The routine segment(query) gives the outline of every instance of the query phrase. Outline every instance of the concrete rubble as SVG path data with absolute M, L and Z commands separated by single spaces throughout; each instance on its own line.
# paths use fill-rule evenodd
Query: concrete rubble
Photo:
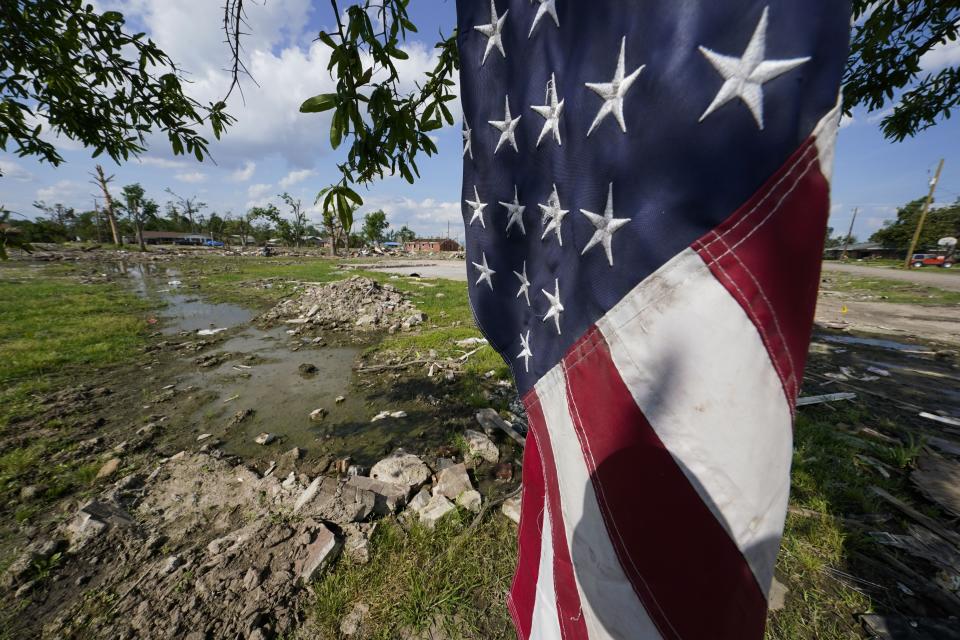
M 430 470 L 418 456 L 405 452 L 400 448 L 390 456 L 378 462 L 371 468 L 370 477 L 374 479 L 407 487 L 411 489 L 417 488 L 427 482 L 431 474 Z
M 503 502 L 501 509 L 502 513 L 516 524 L 519 524 L 521 512 L 521 496 L 517 495 Z
M 324 329 L 363 330 L 408 330 L 421 324 L 426 320 L 426 316 L 415 308 L 396 288 L 389 284 L 383 285 L 367 277 L 354 276 L 343 280 L 324 284 L 307 286 L 295 297 L 282 302 L 261 316 L 261 321 L 293 324 L 302 328 L 308 326 Z
M 489 463 L 497 463 L 499 460 L 499 451 L 495 443 L 486 435 L 480 432 L 468 429 L 464 433 L 469 455 L 475 457 L 480 458 Z

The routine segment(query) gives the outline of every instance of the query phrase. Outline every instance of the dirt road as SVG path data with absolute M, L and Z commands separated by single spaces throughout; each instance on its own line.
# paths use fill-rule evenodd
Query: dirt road
M 835 262 L 823 262 L 824 271 L 842 272 L 867 277 L 909 282 L 943 289 L 951 291 L 960 291 L 960 277 L 954 273 L 933 267 L 928 267 L 921 270 L 914 270 L 908 271 L 882 267 L 866 266 L 859 264 L 847 264 Z
M 404 261 L 372 263 L 368 265 L 352 265 L 356 267 L 381 272 L 408 276 L 412 274 L 417 274 L 422 277 L 431 278 L 440 278 L 459 281 L 467 281 L 467 267 L 465 261 L 457 260 L 422 261 L 416 260 L 414 261 Z

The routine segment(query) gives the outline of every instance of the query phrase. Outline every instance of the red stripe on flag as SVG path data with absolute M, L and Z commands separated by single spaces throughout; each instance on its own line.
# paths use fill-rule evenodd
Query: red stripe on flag
M 579 595 L 566 534 L 567 525 L 563 516 L 556 465 L 547 425 L 540 402 L 535 391 L 530 391 L 524 399 L 528 420 L 528 439 L 532 435 L 537 444 L 537 448 L 540 454 L 546 489 L 546 501 L 551 523 L 554 561 L 554 585 L 561 632 L 564 640 L 585 640 L 589 638 L 581 608 Z
M 517 565 L 508 599 L 508 606 L 516 628 L 518 638 L 525 640 L 530 637 L 539 575 L 539 567 L 541 551 L 541 535 L 543 527 L 543 512 L 545 505 L 545 486 L 541 458 L 536 438 L 530 434 L 527 438 L 523 458 L 523 489 L 520 520 L 518 530 L 518 552 Z
M 791 409 L 798 394 L 806 359 L 815 310 L 826 224 L 829 211 L 829 184 L 819 169 L 819 158 L 815 140 L 810 138 L 752 198 L 719 226 L 695 242 L 692 247 L 704 260 L 716 278 L 740 304 L 758 330 L 780 378 Z
M 571 348 L 564 360 L 569 407 L 608 532 L 625 573 L 664 639 L 709 638 L 719 640 L 763 637 L 767 603 L 745 558 L 699 495 L 636 404 L 617 370 L 601 332 L 594 326 Z M 670 362 L 664 362 L 664 378 L 669 379 Z M 603 593 L 583 594 L 588 598 L 603 598 Z

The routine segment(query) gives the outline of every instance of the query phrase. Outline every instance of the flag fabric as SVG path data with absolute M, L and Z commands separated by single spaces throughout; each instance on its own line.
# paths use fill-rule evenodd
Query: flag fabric
M 850 5 L 841 0 L 457 0 L 463 122 L 463 205 L 471 302 L 481 331 L 511 366 L 529 417 L 517 567 L 508 602 L 519 638 L 761 639 L 770 587 L 788 502 L 793 413 L 811 331 L 829 203 L 829 183 L 839 119 L 838 92 L 848 47 Z

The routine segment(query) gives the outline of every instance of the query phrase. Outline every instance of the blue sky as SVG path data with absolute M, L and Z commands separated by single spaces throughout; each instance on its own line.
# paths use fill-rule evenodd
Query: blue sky
M 337 178 L 335 167 L 344 150 L 331 151 L 328 140 L 329 114 L 307 116 L 296 111 L 303 98 L 332 90 L 333 82 L 326 71 L 327 49 L 312 39 L 333 18 L 328 4 L 306 0 L 248 2 L 252 34 L 246 41 L 246 60 L 259 87 L 247 80 L 242 87 L 245 100 L 235 91 L 228 108 L 239 120 L 222 141 L 210 144 L 216 164 L 172 156 L 164 139 L 152 138 L 149 152 L 139 161 L 117 166 L 107 158 L 99 158 L 108 173 L 116 174 L 115 186 L 138 182 L 159 202 L 167 200 L 166 187 L 183 196 L 198 196 L 211 211 L 239 213 L 256 204 L 279 201 L 276 195 L 286 190 L 309 205 L 319 189 Z M 846 231 L 853 206 L 861 207 L 854 233 L 863 240 L 894 215 L 897 206 L 924 194 L 939 157 L 947 159 L 938 194 L 939 202 L 951 202 L 960 197 L 960 120 L 949 120 L 899 145 L 884 140 L 878 128 L 879 114 L 857 113 L 845 120 L 840 133 L 834 179 L 832 225 L 839 233 Z M 217 100 L 227 88 L 227 52 L 220 29 L 220 2 L 187 0 L 99 0 L 97 7 L 121 10 L 135 28 L 144 30 L 191 74 L 190 92 L 202 101 Z M 462 238 L 460 210 L 461 138 L 458 125 L 435 132 L 440 154 L 420 163 L 422 179 L 412 186 L 398 177 L 385 179 L 362 194 L 367 202 L 362 211 L 384 208 L 393 227 L 408 225 L 422 235 L 445 234 L 449 223 L 452 236 Z M 67 162 L 58 168 L 0 151 L 0 203 L 16 212 L 32 216 L 35 199 L 89 210 L 96 192 L 88 174 L 95 164 L 87 152 L 66 139 L 55 140 Z M 406 45 L 411 57 L 401 69 L 404 85 L 412 88 L 412 83 L 433 66 L 432 47 L 441 33 L 449 33 L 455 21 L 454 0 L 412 0 L 411 14 L 420 31 Z M 923 63 L 929 71 L 960 63 L 960 43 L 954 42 L 932 53 Z M 313 209 L 310 217 L 319 221 L 319 210 Z

